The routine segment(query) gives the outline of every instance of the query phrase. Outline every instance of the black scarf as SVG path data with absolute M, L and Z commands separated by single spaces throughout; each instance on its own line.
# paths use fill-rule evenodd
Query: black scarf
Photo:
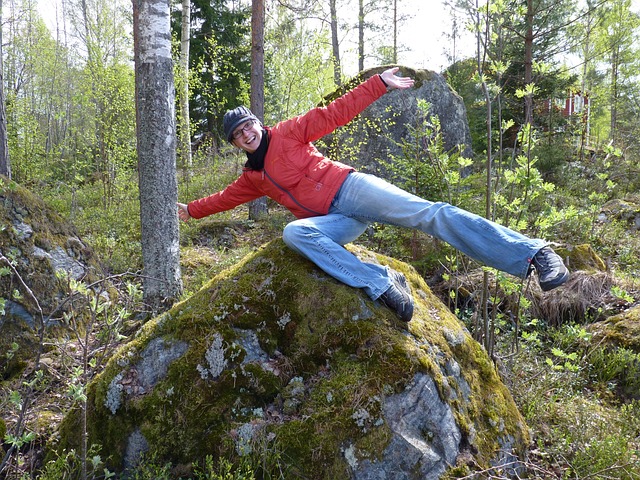
M 261 142 L 258 148 L 252 153 L 246 152 L 246 155 L 248 160 L 245 165 L 246 168 L 250 168 L 252 170 L 256 170 L 258 171 L 264 169 L 264 162 L 268 147 L 269 140 L 268 137 L 268 133 L 266 129 L 262 129 L 262 135 Z

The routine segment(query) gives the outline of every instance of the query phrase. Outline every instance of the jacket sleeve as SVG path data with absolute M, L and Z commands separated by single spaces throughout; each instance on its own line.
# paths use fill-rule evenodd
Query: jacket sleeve
M 372 103 L 386 93 L 386 86 L 379 75 L 374 75 L 350 91 L 335 100 L 325 107 L 317 107 L 302 115 L 283 122 L 276 127 L 286 136 L 295 138 L 302 143 L 312 142 L 332 132 L 337 128 L 348 123 Z
M 240 205 L 256 199 L 264 195 L 254 185 L 247 177 L 244 173 L 241 176 L 223 190 L 206 197 L 193 201 L 188 204 L 188 210 L 190 217 L 198 219 L 210 215 L 235 208 Z

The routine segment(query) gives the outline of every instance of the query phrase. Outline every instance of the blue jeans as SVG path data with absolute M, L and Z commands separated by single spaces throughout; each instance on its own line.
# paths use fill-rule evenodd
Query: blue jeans
M 373 175 L 354 172 L 349 175 L 336 195 L 327 215 L 297 220 L 288 224 L 283 230 L 283 240 L 292 249 L 312 261 L 325 272 L 340 281 L 355 288 L 362 288 L 372 299 L 376 299 L 390 287 L 392 282 L 387 268 L 376 264 L 363 262 L 342 246 L 352 242 L 365 231 L 370 223 L 375 222 L 417 229 L 444 241 L 470 257 L 489 266 L 521 278 L 526 278 L 532 257 L 547 243 L 541 240 L 529 238 L 519 233 L 459 208 L 442 202 L 430 202 L 405 191 Z

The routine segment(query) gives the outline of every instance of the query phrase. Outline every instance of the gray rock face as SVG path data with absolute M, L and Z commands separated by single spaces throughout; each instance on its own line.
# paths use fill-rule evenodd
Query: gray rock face
M 393 433 L 393 437 L 380 460 L 373 462 L 366 460 L 354 470 L 354 479 L 361 480 L 388 479 L 407 480 L 414 478 L 415 472 L 419 472 L 423 480 L 436 480 L 444 473 L 447 467 L 455 464 L 462 436 L 454 418 L 452 408 L 441 400 L 433 379 L 425 374 L 418 374 L 404 392 L 385 398 L 384 417 Z
M 270 458 L 269 452 L 281 452 L 291 473 L 284 478 L 373 480 L 378 479 L 435 480 L 473 451 L 473 461 L 484 467 L 502 462 L 506 455 L 524 455 L 529 437 L 522 418 L 486 353 L 408 265 L 393 263 L 407 275 L 416 303 L 413 320 L 407 325 L 400 322 L 389 309 L 368 299 L 361 291 L 336 282 L 276 240 L 219 275 L 196 294 L 147 324 L 132 342 L 122 347 L 88 388 L 88 426 L 90 441 L 99 445 L 118 471 L 136 464 L 136 457 L 146 451 L 160 460 L 185 465 L 212 455 Z M 67 416 L 61 428 L 61 449 L 78 447 L 77 411 Z M 349 250 L 362 258 L 388 266 L 391 260 L 351 245 Z
M 31 347 L 36 344 L 36 332 L 39 326 L 64 328 L 63 314 L 73 308 L 76 312 L 76 319 L 82 324 L 86 298 L 76 294 L 72 299 L 66 276 L 77 281 L 86 280 L 88 284 L 96 279 L 97 260 L 90 249 L 83 243 L 74 227 L 45 205 L 43 201 L 20 186 L 0 177 L 0 253 L 11 262 L 13 269 L 9 275 L 0 275 L 0 297 L 6 300 L 4 313 L 0 318 L 3 334 L 0 339 L 0 351 L 7 351 L 7 342 L 16 342 L 19 346 L 18 355 L 9 362 L 18 365 L 19 361 L 30 356 L 34 351 Z M 0 361 L 0 365 L 11 371 L 12 366 L 6 366 L 4 357 Z M 6 260 L 0 266 L 6 267 Z
M 420 118 L 418 107 L 418 99 L 424 100 L 430 104 L 429 115 L 437 115 L 440 121 L 445 151 L 456 151 L 461 146 L 464 156 L 471 157 L 471 137 L 465 105 L 461 97 L 450 88 L 443 76 L 435 72 L 402 67 L 399 74 L 405 76 L 410 76 L 416 80 L 414 88 L 391 91 L 372 104 L 346 127 L 325 138 L 328 154 L 335 159 L 375 173 L 384 173 L 383 161 L 391 161 L 395 157 L 401 157 L 403 153 L 400 145 L 403 140 L 411 142 L 408 125 L 416 126 Z M 362 72 L 362 78 L 367 78 L 385 70 L 381 67 Z
M 86 273 L 86 267 L 76 260 L 62 248 L 58 246 L 48 252 L 38 247 L 34 246 L 33 251 L 33 257 L 49 262 L 54 271 L 65 273 L 75 280 L 80 280 Z

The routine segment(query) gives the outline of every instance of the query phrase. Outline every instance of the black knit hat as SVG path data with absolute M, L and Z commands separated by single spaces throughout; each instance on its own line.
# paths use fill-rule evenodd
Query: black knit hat
M 224 133 L 228 141 L 232 143 L 232 135 L 235 129 L 240 125 L 249 120 L 253 120 L 259 122 L 258 118 L 247 108 L 244 106 L 240 106 L 226 112 L 223 118 L 223 123 Z

